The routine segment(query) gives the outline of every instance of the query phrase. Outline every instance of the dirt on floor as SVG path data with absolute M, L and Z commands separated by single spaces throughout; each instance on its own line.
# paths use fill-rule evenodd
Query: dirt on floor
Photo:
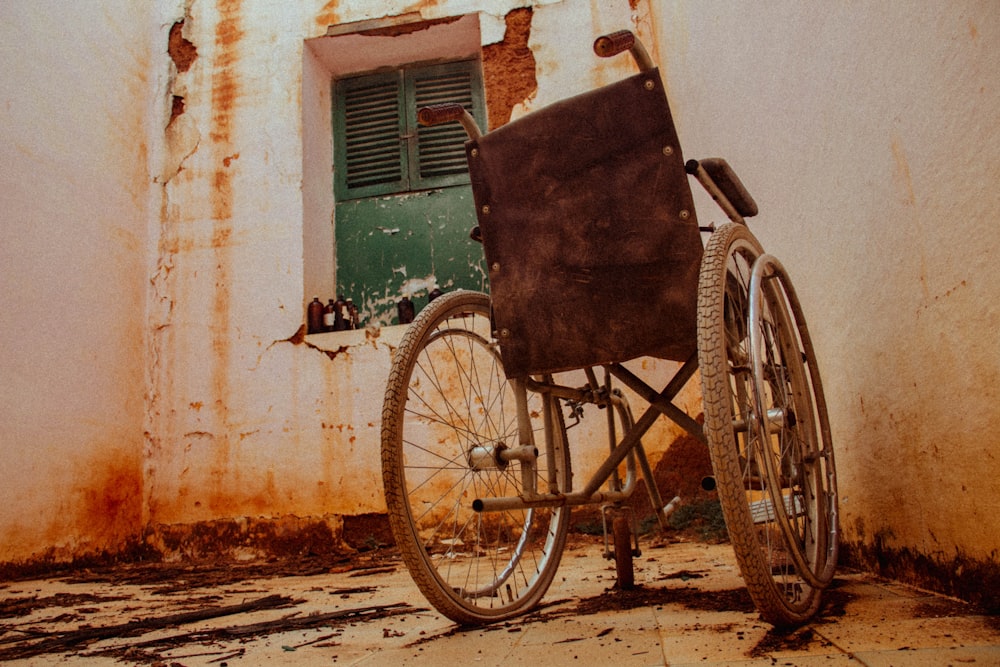
M 379 550 L 350 557 L 317 557 L 257 563 L 220 562 L 183 565 L 156 563 L 118 565 L 63 573 L 57 581 L 66 585 L 104 586 L 108 590 L 134 590 L 141 586 L 146 595 L 162 597 L 170 613 L 153 614 L 119 623 L 89 623 L 107 604 L 133 600 L 132 595 L 63 593 L 4 597 L 0 600 L 0 661 L 25 659 L 46 654 L 78 652 L 101 640 L 136 637 L 160 630 L 179 628 L 190 624 L 264 610 L 293 609 L 303 601 L 291 595 L 271 594 L 247 598 L 253 591 L 238 585 L 267 579 L 342 574 L 359 580 L 358 585 L 327 590 L 328 594 L 343 599 L 377 590 L 372 578 L 398 570 L 401 564 L 395 550 Z M 341 627 L 350 623 L 364 622 L 412 612 L 416 609 L 404 602 L 305 615 L 290 613 L 268 621 L 171 634 L 100 653 L 133 663 L 158 665 L 161 651 L 184 645 L 236 639 L 244 640 L 292 630 Z M 120 607 L 126 614 L 139 613 L 147 605 L 138 601 Z M 242 601 L 226 605 L 228 594 L 238 594 Z

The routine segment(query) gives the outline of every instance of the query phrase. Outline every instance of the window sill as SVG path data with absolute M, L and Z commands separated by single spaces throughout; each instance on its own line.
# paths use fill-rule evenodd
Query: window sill
M 305 337 L 306 342 L 310 345 L 324 351 L 336 352 L 345 347 L 359 347 L 371 341 L 376 347 L 381 343 L 393 348 L 398 346 L 409 325 L 390 325 L 378 327 L 370 327 L 363 329 L 309 334 Z

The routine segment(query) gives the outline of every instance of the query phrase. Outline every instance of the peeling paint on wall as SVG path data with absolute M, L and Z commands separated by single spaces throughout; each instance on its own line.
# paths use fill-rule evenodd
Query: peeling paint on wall
M 435 26 L 451 24 L 461 20 L 462 16 L 457 16 L 438 19 L 402 23 L 395 25 L 367 30 L 357 31 L 359 35 L 374 37 L 395 37 L 408 35 L 430 29 Z
M 197 47 L 182 34 L 186 20 L 182 18 L 172 25 L 168 37 L 168 54 L 176 68 L 176 73 L 181 74 L 187 72 L 191 67 L 197 57 Z M 170 119 L 168 123 L 168 128 L 185 110 L 185 98 L 181 90 L 175 90 L 176 76 L 171 83 L 172 95 Z
M 502 42 L 484 46 L 482 52 L 482 62 L 490 130 L 509 122 L 514 106 L 527 100 L 537 91 L 536 66 L 534 55 L 528 46 L 533 11 L 530 7 L 512 10 L 505 16 L 506 30 Z
M 161 165 L 154 178 L 154 183 L 165 184 L 180 172 L 184 161 L 196 151 L 201 139 L 195 122 L 183 116 L 186 110 L 186 87 L 180 77 L 190 71 L 198 56 L 197 48 L 185 35 L 185 26 L 189 17 L 185 15 L 174 22 L 170 29 L 167 40 L 167 51 L 175 70 L 170 73 L 167 93 L 170 97 L 170 112 L 165 131 L 165 151 Z
M 183 30 L 185 23 L 185 19 L 180 19 L 173 24 L 170 30 L 168 38 L 168 54 L 179 72 L 183 73 L 189 70 L 192 64 L 197 57 L 197 49 L 194 44 L 184 37 Z
M 294 517 L 286 517 L 280 520 L 226 519 L 181 526 L 156 526 L 150 529 L 145 540 L 167 561 L 227 558 L 237 559 L 258 558 L 265 555 L 272 557 L 300 557 L 310 555 L 345 554 L 351 551 L 341 540 L 343 524 L 339 518 L 319 519 L 301 519 Z

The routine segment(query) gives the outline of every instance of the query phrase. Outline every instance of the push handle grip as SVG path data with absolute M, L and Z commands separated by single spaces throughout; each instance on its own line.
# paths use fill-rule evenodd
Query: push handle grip
M 481 137 L 481 131 L 472 115 L 460 103 L 443 103 L 445 104 L 432 105 L 420 108 L 417 113 L 417 120 L 421 125 L 428 126 L 454 121 L 460 122 L 470 138 L 474 140 Z
M 417 117 L 419 124 L 426 126 L 436 125 L 442 123 L 461 120 L 465 110 L 461 104 L 455 103 L 446 103 L 423 107 L 418 110 Z
M 594 43 L 593 47 L 596 54 L 601 57 L 610 57 L 626 51 L 630 52 L 641 72 L 653 70 L 655 66 L 644 47 L 630 30 L 621 30 L 598 38 Z
M 628 30 L 622 30 L 606 35 L 600 37 L 595 40 L 593 47 L 596 54 L 600 57 L 607 58 L 618 54 L 630 49 L 634 46 L 636 40 L 634 34 Z

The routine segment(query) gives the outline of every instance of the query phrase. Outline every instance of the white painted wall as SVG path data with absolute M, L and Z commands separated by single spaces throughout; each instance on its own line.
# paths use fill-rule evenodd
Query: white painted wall
M 0 282 L 3 292 L 0 323 L 0 562 L 119 549 L 141 529 L 144 394 L 145 390 L 145 310 L 149 222 L 147 158 L 150 72 L 154 58 L 152 43 L 161 39 L 151 6 L 122 0 L 76 2 L 5 2 L 0 7 L 0 178 Z
M 847 539 L 870 544 L 876 533 L 887 548 L 912 550 L 942 561 L 958 556 L 997 561 L 996 536 L 1000 530 L 997 444 L 1000 421 L 997 396 L 1000 373 L 1000 284 L 991 274 L 1000 244 L 994 230 L 1000 205 L 1000 122 L 1000 6 L 993 2 L 825 3 L 753 3 L 664 1 L 656 3 L 657 45 L 688 157 L 727 156 L 759 203 L 762 215 L 750 223 L 765 245 L 783 259 L 797 284 L 820 353 L 837 449 L 844 528 Z

